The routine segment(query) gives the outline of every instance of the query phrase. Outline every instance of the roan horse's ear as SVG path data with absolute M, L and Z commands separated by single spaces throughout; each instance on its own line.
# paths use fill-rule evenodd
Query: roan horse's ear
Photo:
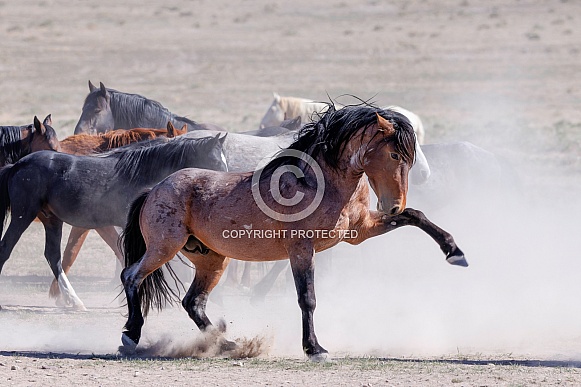
M 43 124 L 39 121 L 37 117 L 35 115 L 34 120 L 34 127 L 37 133 L 41 134 L 42 136 L 46 131 L 46 129 Z
M 98 89 L 93 85 L 91 81 L 89 79 L 88 84 L 90 92 L 90 93 Z
M 47 115 L 43 122 L 43 126 L 44 125 L 52 126 L 52 121 L 51 114 Z
M 377 120 L 377 124 L 379 128 L 378 130 L 384 132 L 385 136 L 390 136 L 394 134 L 395 130 L 393 124 L 389 121 L 381 116 L 380 114 L 376 112 Z

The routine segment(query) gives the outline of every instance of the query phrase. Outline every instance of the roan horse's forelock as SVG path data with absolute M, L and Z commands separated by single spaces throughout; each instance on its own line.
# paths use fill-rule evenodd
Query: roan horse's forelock
M 394 111 L 379 108 L 369 104 L 355 105 L 349 105 L 337 110 L 334 104 L 329 103 L 327 111 L 321 114 L 318 121 L 307 124 L 299 131 L 296 140 L 287 148 L 303 152 L 316 159 L 318 156 L 322 156 L 326 163 L 333 168 L 339 168 L 338 164 L 346 145 L 359 130 L 374 125 L 377 121 L 377 113 L 394 125 L 395 133 L 389 140 L 393 142 L 397 152 L 401 154 L 404 160 L 409 163 L 413 163 L 415 156 L 415 137 L 412 125 L 404 115 Z M 263 172 L 272 172 L 282 165 L 295 165 L 302 169 L 304 163 L 293 157 L 276 157 L 264 167 Z M 265 176 L 269 173 L 264 173 L 260 176 Z

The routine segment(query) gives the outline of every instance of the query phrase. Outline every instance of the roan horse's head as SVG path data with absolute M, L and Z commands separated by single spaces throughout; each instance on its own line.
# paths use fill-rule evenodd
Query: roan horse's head
M 408 189 L 408 175 L 414 161 L 415 147 L 415 138 L 410 124 L 408 128 L 401 128 L 405 125 L 398 124 L 402 133 L 397 134 L 393 124 L 388 120 L 377 114 L 377 126 L 379 133 L 373 136 L 362 159 L 362 167 L 369 180 L 371 186 L 378 198 L 377 210 L 390 216 L 398 215 L 405 209 Z
M 95 87 L 89 80 L 89 88 L 90 92 L 86 98 L 82 111 L 81 116 L 75 128 L 74 134 L 86 133 L 89 134 L 103 133 L 115 128 L 113 115 L 110 106 L 110 95 L 102 82 L 99 88 Z

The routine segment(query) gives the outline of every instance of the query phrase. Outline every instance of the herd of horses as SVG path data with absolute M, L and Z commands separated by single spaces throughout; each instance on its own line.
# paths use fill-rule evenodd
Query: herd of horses
M 0 271 L 23 233 L 35 219 L 43 224 L 46 236 L 44 254 L 55 277 L 49 293 L 63 306 L 86 309 L 66 277 L 90 229 L 96 230 L 123 264 L 121 279 L 127 300 L 128 318 L 121 337 L 125 353 L 135 352 L 148 311 L 178 301 L 181 295 L 168 285 L 167 276 L 174 271 L 160 269 L 179 253 L 195 266 L 195 275 L 181 303 L 199 329 L 206 330 L 213 326 L 205 313 L 208 298 L 231 262 L 279 261 L 278 270 L 290 263 L 302 316 L 302 347 L 311 360 L 325 359 L 327 351 L 317 342 L 313 317 L 316 304 L 314 285 L 314 256 L 343 241 L 354 245 L 403 226 L 418 226 L 438 244 L 450 264 L 467 267 L 467 261 L 451 235 L 430 221 L 421 211 L 407 207 L 408 194 L 430 183 L 433 174 L 443 174 L 437 161 L 445 158 L 436 146 L 419 145 L 424 133 L 419 116 L 399 107 L 380 108 L 364 102 L 346 106 L 302 100 L 291 101 L 276 95 L 258 129 L 244 133 L 228 132 L 215 125 L 199 123 L 170 112 L 159 103 L 139 95 L 125 93 L 89 83 L 89 91 L 73 135 L 59 141 L 49 116 L 42 122 L 35 117 L 31 126 L 0 126 Z M 225 238 L 224 230 L 243 230 L 269 231 L 278 237 Z M 486 151 L 467 143 L 446 144 L 446 152 L 464 148 L 467 159 Z M 60 249 L 64 222 L 72 227 L 63 255 Z M 293 219 L 292 214 L 304 213 L 315 200 L 319 204 L 304 216 Z M 377 198 L 376 210 L 370 209 L 370 194 Z M 235 344 L 222 338 L 225 349 Z M 278 215 L 274 218 L 261 204 Z M 299 230 L 323 231 L 306 233 Z

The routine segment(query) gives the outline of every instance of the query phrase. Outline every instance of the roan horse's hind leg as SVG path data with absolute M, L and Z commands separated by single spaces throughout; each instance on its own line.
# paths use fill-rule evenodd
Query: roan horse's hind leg
M 218 283 L 228 264 L 230 259 L 218 254 L 214 251 L 208 250 L 206 254 L 194 253 L 182 249 L 182 253 L 195 265 L 195 276 L 187 293 L 182 302 L 184 308 L 190 317 L 196 324 L 201 331 L 205 330 L 212 325 L 205 312 L 207 302 L 209 294 Z
M 75 292 L 62 268 L 60 245 L 62 237 L 62 230 L 63 222 L 59 219 L 53 216 L 48 216 L 40 215 L 39 218 L 43 224 L 45 229 L 45 249 L 44 253 L 47 260 L 56 279 L 61 292 L 64 297 L 66 304 L 70 304 L 76 310 L 86 311 L 86 308 Z

